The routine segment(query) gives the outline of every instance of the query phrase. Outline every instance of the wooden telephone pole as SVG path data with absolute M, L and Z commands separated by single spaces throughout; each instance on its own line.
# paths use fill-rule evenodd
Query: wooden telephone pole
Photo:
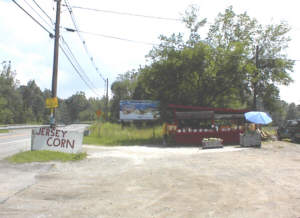
M 61 0 L 54 0 L 57 2 L 56 13 L 55 32 L 54 52 L 53 66 L 52 85 L 52 98 L 56 98 L 57 96 L 57 81 L 58 63 L 59 45 L 59 36 L 60 18 L 60 14 Z M 55 108 L 53 108 L 52 110 L 51 108 L 51 113 L 50 124 L 53 126 L 55 126 Z
M 255 78 L 254 79 L 255 81 L 253 85 L 253 111 L 256 111 L 257 109 L 257 89 L 258 81 L 256 81 L 259 74 L 259 70 L 258 69 L 259 65 L 258 61 L 259 55 L 259 46 L 256 46 L 255 62 L 256 66 Z

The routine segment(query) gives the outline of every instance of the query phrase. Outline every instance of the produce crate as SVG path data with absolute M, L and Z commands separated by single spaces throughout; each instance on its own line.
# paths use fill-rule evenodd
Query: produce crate
M 252 133 L 250 134 L 241 134 L 240 137 L 240 145 L 243 147 L 261 147 L 261 138 L 260 134 L 256 133 Z
M 203 139 L 202 142 L 202 147 L 203 149 L 216 148 L 223 148 L 223 143 L 222 145 L 223 140 L 221 139 L 215 140 Z

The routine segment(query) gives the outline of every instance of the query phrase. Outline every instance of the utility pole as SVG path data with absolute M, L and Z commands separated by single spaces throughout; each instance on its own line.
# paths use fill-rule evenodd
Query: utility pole
M 256 111 L 257 109 L 257 87 L 258 81 L 257 82 L 258 77 L 257 79 L 259 72 L 258 68 L 259 66 L 258 60 L 259 52 L 259 46 L 256 46 L 255 62 L 256 66 L 256 70 L 254 79 L 253 88 L 253 110 Z
M 106 88 L 106 122 L 108 119 L 108 101 L 109 103 L 108 94 L 108 79 L 107 77 L 106 83 L 107 87 Z
M 57 96 L 57 81 L 58 63 L 59 44 L 59 36 L 60 18 L 60 14 L 61 0 L 54 0 L 57 2 L 56 13 L 55 32 L 54 52 L 53 66 L 52 85 L 52 98 L 56 98 Z M 55 108 L 53 108 L 52 110 L 51 108 L 51 113 L 50 124 L 53 126 L 55 126 Z

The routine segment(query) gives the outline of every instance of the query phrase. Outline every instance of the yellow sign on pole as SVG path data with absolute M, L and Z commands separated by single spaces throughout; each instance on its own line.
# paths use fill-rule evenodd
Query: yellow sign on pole
M 54 108 L 58 107 L 58 101 L 57 97 L 53 98 L 47 98 L 46 101 L 46 108 Z

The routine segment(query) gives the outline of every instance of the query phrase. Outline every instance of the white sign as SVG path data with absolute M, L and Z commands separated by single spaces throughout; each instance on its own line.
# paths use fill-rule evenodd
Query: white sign
M 159 102 L 157 101 L 143 100 L 121 100 L 120 103 L 120 119 L 123 120 L 152 120 L 157 119 L 160 117 L 159 110 Z
M 61 129 L 46 127 L 40 127 L 42 128 L 38 128 L 32 129 L 31 144 L 31 150 L 46 150 L 63 152 L 68 153 L 79 153 L 82 148 L 83 132 L 71 131 Z

